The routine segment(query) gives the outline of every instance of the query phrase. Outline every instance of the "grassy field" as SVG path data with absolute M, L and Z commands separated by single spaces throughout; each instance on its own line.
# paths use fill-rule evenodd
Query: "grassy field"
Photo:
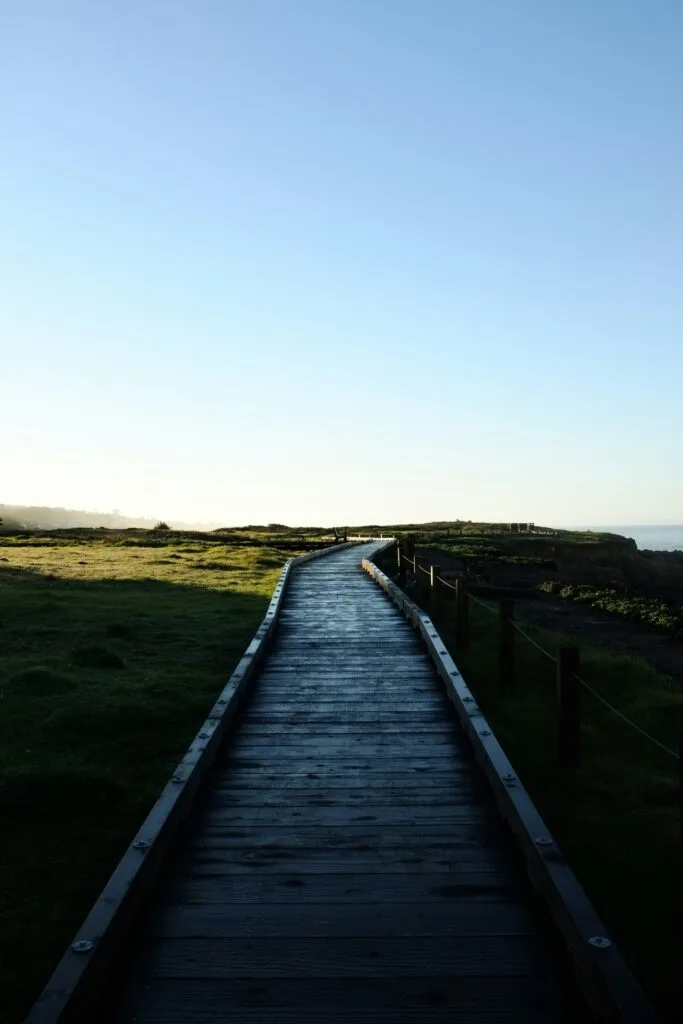
M 0 851 L 0 980 L 3 1024 L 21 1021 L 234 667 L 262 618 L 282 564 L 295 552 L 275 547 L 279 538 L 260 535 L 261 545 L 231 544 L 215 536 L 136 533 L 118 534 L 78 531 L 69 534 L 0 536 L 0 819 L 3 823 Z
M 555 665 L 520 637 L 516 645 L 516 695 L 502 697 L 499 691 L 497 616 L 475 604 L 471 605 L 472 643 L 469 651 L 456 650 L 454 628 L 455 608 L 449 599 L 431 607 L 427 589 L 408 587 L 409 594 L 428 610 L 504 748 L 592 900 L 665 1021 L 681 1020 L 683 939 L 680 928 L 681 900 L 681 855 L 678 802 L 678 764 L 630 729 L 584 690 L 582 697 L 582 768 L 567 772 L 556 768 Z M 594 689 L 651 734 L 675 750 L 683 727 L 683 691 L 640 659 L 610 654 L 581 646 L 582 676 Z M 530 634 L 548 652 L 573 639 L 527 627 Z M 387 572 L 393 573 L 393 553 L 386 563 Z

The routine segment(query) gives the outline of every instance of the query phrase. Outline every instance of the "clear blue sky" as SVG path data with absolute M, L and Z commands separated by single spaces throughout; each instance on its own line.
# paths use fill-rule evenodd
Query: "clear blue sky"
M 0 501 L 109 509 L 195 521 L 382 522 L 458 517 L 568 523 L 683 522 L 683 4 L 678 0 L 181 0 L 27 0 L 0 8 L 0 371 Z

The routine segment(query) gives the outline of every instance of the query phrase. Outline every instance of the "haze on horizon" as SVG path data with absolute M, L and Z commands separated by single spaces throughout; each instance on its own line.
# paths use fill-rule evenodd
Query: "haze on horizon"
M 683 6 L 675 0 L 548 4 L 538 0 L 395 0 L 201 1 L 91 4 L 83 0 L 7 5 L 0 16 L 0 132 L 5 148 L 0 190 L 0 502 L 108 510 L 196 523 L 395 523 L 453 519 L 526 520 L 550 524 L 683 523 L 683 344 L 683 138 L 681 128 Z

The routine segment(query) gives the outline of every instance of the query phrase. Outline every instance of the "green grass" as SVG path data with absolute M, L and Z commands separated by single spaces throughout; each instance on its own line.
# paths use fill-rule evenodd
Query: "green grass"
M 679 1020 L 683 995 L 680 967 L 683 956 L 683 939 L 680 928 L 681 876 L 678 763 L 641 738 L 586 692 L 582 691 L 582 767 L 572 772 L 556 767 L 555 666 L 520 637 L 516 645 L 516 694 L 502 698 L 498 687 L 497 618 L 476 605 L 471 605 L 472 645 L 466 652 L 455 649 L 454 605 L 448 600 L 431 609 L 424 589 L 411 595 L 427 608 L 498 738 L 605 923 L 665 1021 Z M 659 674 L 641 659 L 611 654 L 581 646 L 581 675 L 595 690 L 652 735 L 676 751 L 679 733 L 683 732 L 683 691 L 670 679 Z M 549 652 L 573 639 L 523 625 L 527 632 Z
M 262 618 L 282 564 L 293 554 L 270 546 L 248 546 L 169 535 L 153 545 L 125 544 L 94 532 L 75 543 L 62 536 L 22 545 L 22 537 L 4 537 L 0 552 L 0 819 L 4 823 L 0 855 L 0 980 L 4 1024 L 18 1024 L 37 995 L 230 674 Z
M 328 531 L 311 529 L 303 530 L 273 530 L 266 528 L 226 528 L 209 532 L 199 531 L 183 531 L 129 528 L 125 529 L 87 528 L 78 527 L 58 529 L 5 530 L 0 524 L 0 547 L 62 546 L 85 545 L 90 546 L 98 540 L 109 546 L 157 547 L 162 548 L 171 545 L 184 545 L 190 547 L 194 541 L 201 544 L 203 548 L 224 545 L 270 545 L 287 549 L 324 544 L 332 541 L 334 535 Z

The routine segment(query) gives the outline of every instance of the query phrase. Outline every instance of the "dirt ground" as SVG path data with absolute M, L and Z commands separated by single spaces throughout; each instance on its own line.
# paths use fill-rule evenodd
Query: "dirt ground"
M 541 628 L 575 637 L 580 642 L 615 653 L 642 657 L 658 671 L 675 679 L 683 686 L 683 643 L 646 627 L 577 603 L 539 592 L 534 590 L 541 580 L 551 578 L 556 574 L 546 569 L 493 563 L 479 566 L 482 582 L 502 587 L 529 588 L 529 598 L 515 596 L 515 612 L 517 617 Z M 431 563 L 440 564 L 445 578 L 462 574 L 465 568 L 462 560 L 435 549 L 424 548 L 417 551 L 425 566 Z

